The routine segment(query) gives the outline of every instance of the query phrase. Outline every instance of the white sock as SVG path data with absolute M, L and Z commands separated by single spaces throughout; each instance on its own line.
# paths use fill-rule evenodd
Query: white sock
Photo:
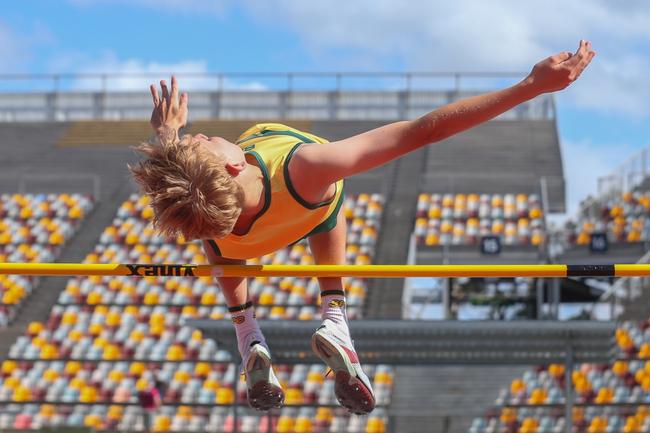
M 321 314 L 323 322 L 329 322 L 329 325 L 333 325 L 341 336 L 348 342 L 351 344 L 350 332 L 349 331 L 346 310 L 346 306 L 345 295 L 343 291 L 333 290 L 321 292 Z
M 234 325 L 238 343 L 238 349 L 243 361 L 245 358 L 251 345 L 255 340 L 266 346 L 266 342 L 256 319 L 252 302 L 247 302 L 246 304 L 239 306 L 229 308 L 232 320 Z

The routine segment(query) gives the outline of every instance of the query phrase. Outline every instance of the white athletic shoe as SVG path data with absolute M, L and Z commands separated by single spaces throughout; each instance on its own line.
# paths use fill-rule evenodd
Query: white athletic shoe
M 262 344 L 258 341 L 253 341 L 250 345 L 247 353 L 243 362 L 243 367 L 247 384 L 247 393 L 249 406 L 256 410 L 266 411 L 272 408 L 277 408 L 281 407 L 284 401 L 284 393 L 271 365 L 271 358 L 269 350 Z
M 355 350 L 352 344 L 345 342 L 350 339 L 345 335 L 339 335 L 343 332 L 326 320 L 325 320 L 312 336 L 312 349 L 328 366 L 335 373 L 335 394 L 340 404 L 352 413 L 360 415 L 371 413 L 375 406 L 375 399 L 370 381 L 363 371 Z

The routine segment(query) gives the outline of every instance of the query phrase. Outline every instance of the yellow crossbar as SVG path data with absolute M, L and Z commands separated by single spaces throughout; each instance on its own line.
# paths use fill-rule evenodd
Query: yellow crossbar
M 157 276 L 168 277 L 172 276 L 257 277 L 287 276 L 304 277 L 357 277 L 380 278 L 425 277 L 560 277 L 583 276 L 650 276 L 650 264 L 576 265 L 555 264 L 535 265 L 350 265 L 203 265 L 181 264 L 91 264 L 69 263 L 0 263 L 0 275 L 63 276 Z

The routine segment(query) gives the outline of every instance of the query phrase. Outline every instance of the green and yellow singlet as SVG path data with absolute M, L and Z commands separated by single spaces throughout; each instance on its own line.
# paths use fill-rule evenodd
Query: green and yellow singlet
M 312 234 L 331 230 L 336 224 L 337 216 L 344 199 L 343 188 L 343 180 L 336 182 L 336 193 L 332 199 L 321 203 L 309 203 L 297 194 L 289 178 L 288 165 L 293 154 L 303 143 L 328 143 L 325 139 L 276 123 L 256 124 L 244 132 L 236 142 L 244 151 L 248 160 L 255 159 L 263 174 L 265 197 L 265 204 L 252 223 L 247 233 L 242 235 L 230 234 L 224 238 L 208 240 L 214 251 L 219 256 L 232 259 L 250 259 L 274 252 Z

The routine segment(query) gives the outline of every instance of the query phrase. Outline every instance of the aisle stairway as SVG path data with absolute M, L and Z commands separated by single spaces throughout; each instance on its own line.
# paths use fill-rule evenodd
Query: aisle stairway
M 425 432 L 446 433 L 465 433 L 470 425 L 474 416 L 483 415 L 485 409 L 497 395 L 500 388 L 522 374 L 525 368 L 516 366 L 421 366 L 415 367 L 401 366 L 396 368 L 393 396 L 393 402 L 389 410 L 392 431 L 402 433 L 421 433 Z

